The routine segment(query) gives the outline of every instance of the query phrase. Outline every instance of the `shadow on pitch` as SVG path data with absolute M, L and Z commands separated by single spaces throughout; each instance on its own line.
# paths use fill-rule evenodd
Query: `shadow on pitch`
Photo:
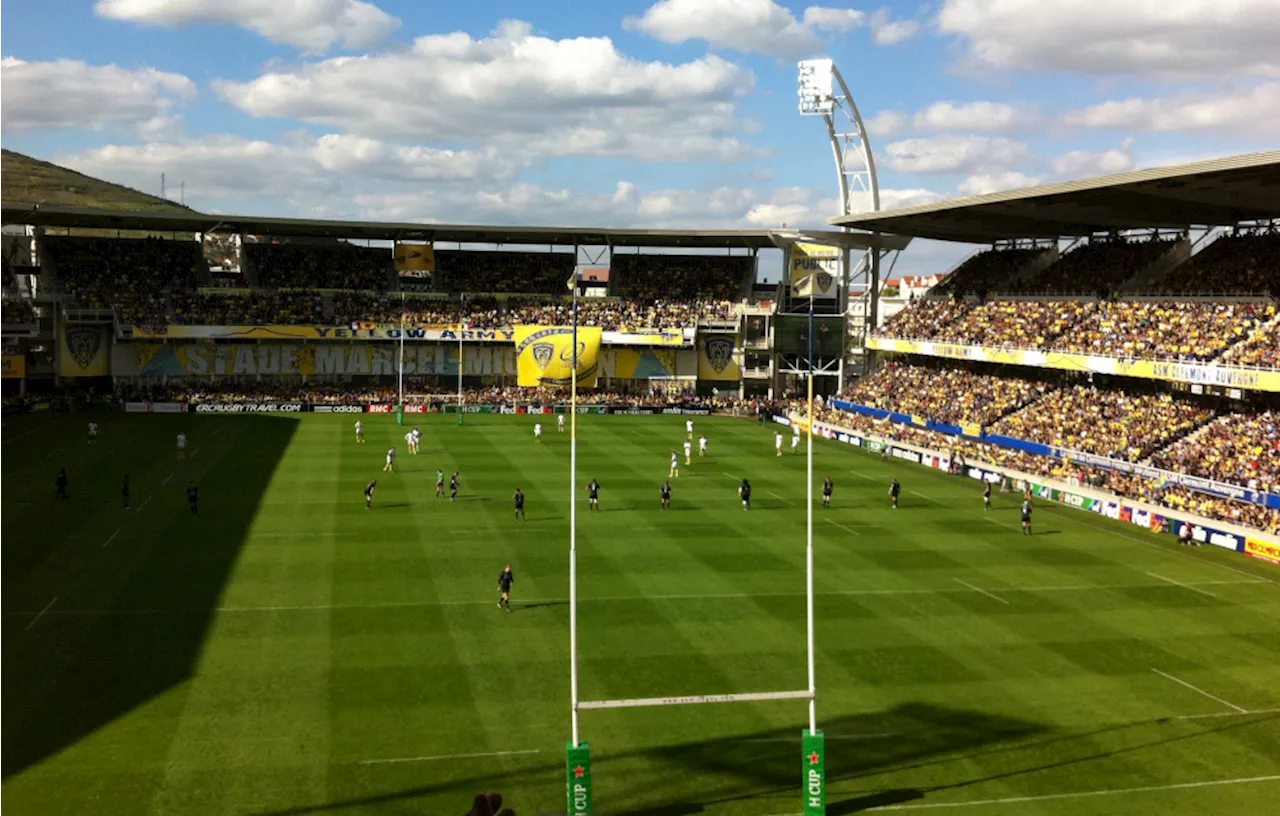
M 139 610 L 139 614 L 82 615 L 42 621 L 54 634 L 36 630 L 37 637 L 5 638 L 3 686 L 3 776 L 6 780 L 68 747 L 191 678 L 221 596 L 268 485 L 295 432 L 299 421 L 285 417 L 241 415 L 211 418 L 191 430 L 207 435 L 211 426 L 238 436 L 237 448 L 218 459 L 208 456 L 174 466 L 183 475 L 166 493 L 158 488 L 143 517 L 125 524 L 144 525 L 154 544 L 100 550 L 104 557 L 81 553 L 83 569 L 92 572 L 86 591 L 113 599 L 106 608 L 121 612 Z M 155 450 L 146 443 L 116 457 L 111 466 L 142 469 L 145 462 L 167 458 L 170 436 L 157 421 Z M 189 514 L 184 493 L 187 474 L 198 481 L 203 508 L 199 516 Z M 167 615 L 143 614 L 144 610 L 183 610 Z M 13 577 L 5 561 L 6 590 Z M 184 428 L 196 419 L 183 417 Z
M 547 601 L 538 603 L 518 605 L 513 608 L 517 611 L 531 610 L 540 608 L 566 606 L 568 605 L 569 601 Z
M 620 816 L 681 816 L 703 812 L 707 807 L 765 798 L 794 797 L 794 807 L 779 802 L 779 810 L 799 810 L 801 791 L 800 723 L 794 727 L 741 734 L 731 738 L 689 742 L 614 753 L 597 748 L 593 760 L 596 813 Z M 1014 748 L 1018 742 L 1046 733 L 1048 727 L 1015 718 L 919 703 L 882 711 L 838 717 L 822 722 L 827 739 L 826 773 L 830 783 L 939 762 L 966 754 L 996 753 Z M 514 790 L 564 772 L 562 760 L 539 762 L 517 772 L 503 772 L 497 763 L 492 772 L 356 799 L 341 800 L 260 813 L 256 816 L 294 816 L 340 812 L 350 809 L 394 806 L 430 796 L 435 810 L 443 799 L 453 799 L 464 807 L 479 790 Z M 828 803 L 829 813 L 850 813 L 924 798 L 925 792 L 914 790 L 889 790 Z M 686 791 L 670 794 L 672 778 L 694 778 L 698 795 L 691 799 Z M 979 782 L 964 775 L 963 766 L 956 771 L 961 778 L 947 788 Z M 509 805 L 521 813 L 520 802 L 512 800 Z

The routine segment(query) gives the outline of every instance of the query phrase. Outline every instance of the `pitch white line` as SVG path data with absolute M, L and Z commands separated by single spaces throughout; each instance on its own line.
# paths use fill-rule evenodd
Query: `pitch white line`
M 1209 560 L 1198 558 L 1182 549 L 1170 549 L 1162 546 L 1153 541 L 1140 538 L 1119 530 L 1097 525 L 1076 517 L 1080 512 L 1066 513 L 1057 512 L 1053 507 L 1043 506 L 1044 511 L 1052 515 L 1086 527 L 1094 529 L 1104 533 L 1116 535 L 1132 540 L 1170 555 L 1194 558 L 1199 563 L 1216 567 L 1253 578 L 1257 581 L 1280 585 L 1280 581 L 1256 575 L 1247 571 Z
M 1148 571 L 1146 574 L 1158 579 L 1166 582 L 1212 598 L 1217 598 L 1218 596 L 1206 591 L 1182 583 Z
M 954 578 L 955 581 L 967 587 L 972 590 L 1010 606 L 1009 601 L 998 596 L 992 593 L 982 589 L 968 582 L 958 578 Z
M 1194 691 L 1206 697 L 1222 704 L 1240 713 L 1249 713 L 1247 710 L 1212 694 L 1189 683 L 1155 668 L 1151 668 L 1153 672 Z
M 102 547 L 104 548 L 108 546 L 119 534 L 123 529 L 122 527 L 117 529 L 107 541 L 103 543 Z
M 933 500 L 927 495 L 915 490 L 911 490 L 907 491 L 914 495 L 922 498 L 928 501 L 932 502 Z
M 438 761 L 524 755 L 543 753 L 538 749 L 445 755 L 363 760 L 357 763 L 363 765 Z
M 863 473 L 859 471 L 852 471 L 853 475 L 872 481 L 877 481 L 876 477 Z
M 137 513 L 141 513 L 142 511 L 152 498 L 152 496 L 148 496 L 146 500 L 144 500 L 143 504 L 138 508 Z
M 723 474 L 724 475 L 736 480 L 737 479 L 739 479 L 739 476 L 726 472 L 722 472 Z
M 1251 715 L 1267 715 L 1280 713 L 1280 708 L 1267 708 L 1254 710 L 1235 712 L 1219 712 L 1206 714 L 1188 715 L 1182 715 L 1173 717 L 1170 719 L 1183 720 L 1191 720 L 1211 718 L 1230 717 L 1235 717 Z
M 212 609 L 184 608 L 157 609 L 77 610 L 55 611 L 52 615 L 81 616 L 144 615 L 212 612 L 231 613 L 354 610 L 490 605 L 492 599 L 480 600 L 413 601 L 334 605 L 330 604 L 265 606 L 217 607 Z M 774 597 L 805 597 L 803 592 L 745 593 L 610 596 L 578 599 L 584 603 L 605 603 L 680 600 L 744 599 Z M 966 593 L 973 590 L 936 588 L 932 589 L 877 589 L 817 591 L 816 596 L 940 595 Z M 1171 587 L 1167 584 L 1146 583 L 1142 584 L 1118 584 L 1026 587 L 1012 586 L 1001 588 L 1007 592 L 1062 592 Z M 516 607 L 567 603 L 567 598 L 529 598 L 520 600 Z M 1211 584 L 1246 584 L 1258 581 L 1215 581 Z M 4 615 L 30 615 L 33 611 L 0 612 Z
M 59 598 L 55 596 L 46 606 L 31 622 L 26 628 L 26 631 L 30 631 L 44 614 L 49 610 L 58 599 Z
M 198 455 L 199 451 L 200 452 L 201 448 L 198 448 L 191 454 L 192 458 L 193 458 Z
M 773 491 L 766 491 L 770 495 L 790 505 L 794 503 L 777 493 Z
M 827 519 L 829 523 L 855 536 L 860 536 L 860 533 L 853 529 L 847 526 L 833 520 Z
M 956 808 L 991 805 L 1022 803 L 1060 799 L 1080 798 L 1198 788 L 1205 787 L 1254 783 L 1280 780 L 1280 775 L 1265 776 L 1139 787 L 1123 789 L 1115 789 L 1004 798 L 955 802 L 911 804 L 884 806 L 867 809 L 871 811 L 901 811 L 946 808 Z

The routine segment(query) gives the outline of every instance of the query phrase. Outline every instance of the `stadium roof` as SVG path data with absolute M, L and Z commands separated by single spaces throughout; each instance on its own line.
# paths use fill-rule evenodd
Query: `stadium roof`
M 990 243 L 1003 240 L 1081 236 L 1114 230 L 1222 226 L 1280 217 L 1280 150 L 1150 169 L 1097 178 L 943 201 L 931 204 L 830 218 L 829 223 L 847 228 L 966 243 Z
M 13 223 L 47 227 L 168 232 L 223 232 L 282 237 L 323 237 L 352 240 L 396 240 L 529 245 L 585 245 L 705 249 L 714 248 L 769 248 L 775 245 L 767 230 L 663 230 L 455 225 L 382 222 L 337 221 L 186 213 L 127 212 L 4 202 L 1 206 L 4 225 Z

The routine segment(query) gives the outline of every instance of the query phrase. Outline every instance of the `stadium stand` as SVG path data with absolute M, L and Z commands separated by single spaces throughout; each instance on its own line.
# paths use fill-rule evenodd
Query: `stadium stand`
M 75 305 L 91 308 L 116 308 L 124 322 L 142 326 L 163 326 L 167 321 L 167 295 L 170 289 L 192 290 L 197 282 L 199 268 L 205 263 L 199 245 L 192 241 L 174 241 L 155 238 L 137 239 L 119 239 L 64 237 L 45 238 L 45 251 L 56 272 L 64 291 Z
M 437 250 L 435 254 L 436 266 L 443 279 L 443 286 L 436 289 L 467 293 L 511 293 L 563 295 L 575 268 L 577 258 L 575 253 L 542 253 L 530 252 Z
M 237 295 L 175 292 L 172 297 L 171 321 L 178 325 L 247 325 L 272 323 L 291 325 L 325 323 L 322 297 L 317 293 L 305 291 L 251 292 Z
M 1063 255 L 1061 259 L 1028 279 L 1010 285 L 1007 291 L 1018 294 L 1065 295 L 1107 295 L 1176 245 L 1178 241 L 1151 238 L 1139 240 L 1117 236 L 1108 240 L 1096 240 L 1082 245 Z
M 610 276 L 610 294 L 644 301 L 731 302 L 737 299 L 748 277 L 755 270 L 755 259 L 747 256 L 698 256 L 619 254 L 612 257 Z
M 246 263 L 250 268 L 258 286 L 269 288 L 300 288 L 382 290 L 390 284 L 394 258 L 386 249 L 366 248 L 338 242 L 330 244 L 276 243 L 246 244 L 242 249 Z
M 30 324 L 36 322 L 37 316 L 33 305 L 28 299 L 16 298 L 3 298 L 3 314 L 2 318 L 3 324 Z
M 1167 275 L 1155 282 L 1153 292 L 1159 294 L 1194 295 L 1268 294 L 1280 297 L 1280 235 L 1273 227 L 1255 231 L 1235 230 L 1232 234 L 1217 238 L 1188 261 L 1176 267 Z
M 938 366 L 915 366 L 890 364 L 871 376 L 861 380 L 846 392 L 846 397 L 855 403 L 922 417 L 954 425 L 973 423 L 986 426 L 1007 414 L 1044 396 L 1053 386 L 1047 381 L 1029 380 L 972 373 L 961 369 Z
M 931 339 L 937 336 L 944 328 L 964 316 L 972 308 L 972 304 L 963 301 L 918 299 L 909 306 L 891 317 L 880 332 L 883 336 L 908 339 Z
M 1277 309 L 1273 304 L 1184 302 L 1112 302 L 1098 304 L 1085 318 L 1048 344 L 1051 350 L 1148 359 L 1175 359 L 1181 361 L 1206 361 L 1216 358 L 1233 345 L 1246 339 L 1264 323 L 1274 318 Z
M 1235 413 L 1219 417 L 1197 434 L 1177 442 L 1152 456 L 1152 464 L 1160 468 L 1251 488 L 1269 490 L 1280 484 L 1280 412 L 1267 411 L 1260 413 Z
M 1191 403 L 1162 393 L 1135 393 L 1082 386 L 1072 386 L 1048 393 L 1045 398 L 995 423 L 990 429 L 992 433 L 1131 462 L 1140 461 L 1164 445 L 1192 431 L 1209 420 L 1210 412 Z
M 933 291 L 935 295 L 955 295 L 974 294 L 980 296 L 995 290 L 1047 250 L 1042 248 L 993 249 L 977 253 L 970 257 L 954 270 Z
M 939 328 L 933 339 L 950 342 L 996 346 L 1042 347 L 1077 323 L 1093 310 L 1094 304 L 1071 300 L 1051 301 L 1024 301 L 991 301 L 974 307 L 950 323 Z
M 1252 337 L 1229 350 L 1223 361 L 1232 365 L 1274 368 L 1280 367 L 1280 320 L 1274 320 L 1258 330 Z

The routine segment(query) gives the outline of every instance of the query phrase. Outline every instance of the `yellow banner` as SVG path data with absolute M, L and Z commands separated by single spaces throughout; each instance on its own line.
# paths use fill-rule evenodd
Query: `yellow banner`
M 71 324 L 63 327 L 61 339 L 60 358 L 60 376 L 65 377 L 101 377 L 110 375 L 110 351 L 111 347 L 110 326 L 103 324 Z
M 982 434 L 982 430 L 981 425 L 974 423 L 966 423 L 961 426 L 962 433 L 966 436 L 980 438 Z
M 698 379 L 712 381 L 738 381 L 741 377 L 740 365 L 736 357 L 737 336 L 733 335 L 701 335 L 698 340 Z
M 1244 552 L 1249 555 L 1268 561 L 1272 563 L 1280 564 L 1280 546 L 1250 538 L 1246 538 Z
M 26 374 L 26 360 L 25 355 L 16 355 L 2 354 L 3 370 L 3 379 L 16 378 L 25 378 Z
M 515 328 L 476 329 L 462 328 L 456 324 L 407 324 L 402 331 L 399 325 L 367 322 L 357 322 L 341 326 L 301 325 L 240 325 L 218 326 L 196 325 L 170 325 L 155 331 L 138 328 L 133 329 L 133 338 L 142 340 L 304 340 L 349 342 L 355 340 L 400 340 L 402 333 L 406 342 L 452 342 L 509 344 L 515 341 Z M 694 329 L 676 330 L 606 331 L 602 332 L 602 344 L 609 345 L 656 347 L 680 347 L 692 345 Z
M 1008 349 L 971 345 L 885 338 L 869 338 L 866 343 L 868 348 L 884 351 L 916 354 L 954 359 L 975 360 L 1053 369 L 1096 373 L 1271 392 L 1280 392 L 1280 370 L 1258 370 L 1221 365 L 1126 359 L 1083 354 L 1022 349 Z
M 835 297 L 837 293 L 836 285 L 840 278 L 841 248 L 816 244 L 797 243 L 792 245 L 790 252 L 790 274 L 789 279 L 792 295 L 796 297 L 817 297 L 824 298 Z
M 588 388 L 595 387 L 599 371 L 599 354 L 602 341 L 601 328 L 578 327 L 577 372 L 573 370 L 574 356 L 572 327 L 516 326 L 515 330 L 516 356 L 519 385 L 523 387 L 542 386 L 570 386 L 575 375 L 579 387 Z
M 406 277 L 429 277 L 435 270 L 435 263 L 434 248 L 432 244 L 413 244 L 396 242 L 394 249 L 395 268 L 400 275 Z

